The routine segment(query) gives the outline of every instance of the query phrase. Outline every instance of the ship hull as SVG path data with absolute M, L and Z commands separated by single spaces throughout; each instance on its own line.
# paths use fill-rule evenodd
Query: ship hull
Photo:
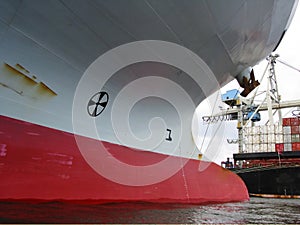
M 262 197 L 275 198 L 300 198 L 300 167 L 298 166 L 290 167 L 282 167 L 266 168 L 262 168 L 248 172 L 238 172 L 237 174 L 242 178 L 246 185 L 248 189 L 250 196 Z
M 132 201 L 138 201 L 178 203 L 203 203 L 241 201 L 248 199 L 247 189 L 242 180 L 235 174 L 213 163 L 190 159 L 185 165 L 181 167 L 182 158 L 137 150 L 114 144 L 105 142 L 106 149 L 110 149 L 109 154 L 126 163 L 135 164 L 137 174 L 140 166 L 154 163 L 169 158 L 170 164 L 176 165 L 180 167 L 179 171 L 166 180 L 151 185 L 135 186 L 130 186 L 111 181 L 95 172 L 86 162 L 78 149 L 74 135 L 69 133 L 6 117 L 0 116 L 1 126 L 0 141 L 1 145 L 0 170 L 0 177 L 3 182 L 0 183 L 0 200 L 27 201 L 51 201 L 55 200 L 85 203 L 98 203 Z M 88 144 L 99 142 L 96 140 L 79 136 Z M 163 172 L 155 171 L 147 176 L 159 176 Z M 146 181 L 147 175 L 143 175 Z M 206 167 L 204 171 L 200 168 Z
M 234 154 L 235 161 L 246 161 L 245 167 L 241 168 L 235 168 L 231 170 L 242 178 L 246 185 L 250 196 L 264 197 L 275 198 L 300 198 L 300 151 L 286 151 L 279 154 L 275 152 L 246 153 Z
M 192 129 L 196 107 L 214 92 L 268 55 L 279 43 L 291 20 L 297 1 L 247 1 L 224 3 L 217 1 L 117 1 L 76 1 L 70 0 L 36 1 L 8 1 L 0 1 L 0 141 L 0 176 L 1 200 L 8 199 L 88 201 L 110 202 L 122 201 L 189 202 L 196 203 L 248 200 L 246 187 L 238 176 L 209 161 L 216 151 L 213 146 L 206 160 L 197 160 L 199 153 L 195 141 L 195 134 Z M 213 100 L 212 105 L 219 105 Z

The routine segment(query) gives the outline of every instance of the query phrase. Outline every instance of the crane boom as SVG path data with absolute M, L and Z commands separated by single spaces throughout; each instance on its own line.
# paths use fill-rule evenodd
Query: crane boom
M 272 105 L 272 109 L 281 109 L 285 108 L 300 107 L 300 100 L 292 100 L 288 101 L 282 101 L 279 103 L 273 103 Z M 224 116 L 232 114 L 235 114 L 239 112 L 241 110 L 238 108 L 229 108 L 217 114 L 213 115 L 214 116 Z M 268 106 L 267 104 L 263 104 L 259 107 L 258 111 L 264 111 L 268 110 Z

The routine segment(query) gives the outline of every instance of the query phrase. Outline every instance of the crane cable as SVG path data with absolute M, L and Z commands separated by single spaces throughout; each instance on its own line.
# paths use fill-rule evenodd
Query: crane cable
M 208 131 L 210 123 L 209 123 L 207 127 L 206 125 L 206 127 L 203 138 L 201 145 L 200 150 L 203 148 L 204 144 L 204 142 L 206 138 Z M 218 100 L 219 94 L 218 95 L 217 93 L 216 98 L 214 102 L 214 105 L 212 110 L 212 114 L 214 112 L 216 105 L 216 104 Z

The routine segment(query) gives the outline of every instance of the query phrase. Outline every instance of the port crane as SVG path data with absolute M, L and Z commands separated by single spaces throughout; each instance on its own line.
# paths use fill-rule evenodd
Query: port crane
M 228 91 L 221 96 L 223 102 L 230 106 L 225 110 L 223 110 L 219 113 L 208 116 L 203 116 L 202 119 L 207 124 L 220 121 L 237 120 L 238 138 L 237 140 L 226 140 L 231 144 L 238 144 L 239 154 L 244 152 L 243 146 L 244 144 L 244 134 L 243 129 L 251 122 L 252 124 L 261 120 L 260 111 L 268 111 L 269 121 L 268 120 L 269 125 L 273 125 L 274 121 L 273 116 L 278 112 L 279 125 L 282 125 L 282 120 L 281 109 L 288 108 L 299 107 L 291 113 L 295 116 L 300 117 L 300 100 L 281 101 L 281 97 L 279 94 L 275 70 L 275 65 L 277 61 L 299 72 L 300 70 L 278 59 L 279 55 L 277 54 L 267 56 L 268 64 L 262 77 L 261 82 L 264 77 L 267 71 L 269 71 L 266 95 L 262 103 L 260 104 L 255 104 L 254 99 L 257 95 L 258 87 L 260 83 L 256 80 L 252 69 L 250 79 L 244 78 L 244 91 L 241 93 L 236 89 Z M 246 98 L 251 91 L 255 91 L 252 98 Z M 272 110 L 276 110 L 274 114 Z

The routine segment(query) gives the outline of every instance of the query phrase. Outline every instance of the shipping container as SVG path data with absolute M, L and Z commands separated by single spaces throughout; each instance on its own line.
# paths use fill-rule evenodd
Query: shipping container
M 254 127 L 249 127 L 249 134 L 251 135 L 255 134 L 254 129 Z
M 290 120 L 290 118 L 283 118 L 282 120 L 282 124 L 285 128 L 285 126 L 290 126 L 291 125 Z
M 284 135 L 283 138 L 283 142 L 286 143 L 291 143 L 292 142 L 291 135 L 292 134 L 287 134 L 289 135 Z
M 284 150 L 284 144 L 282 143 L 279 143 L 275 144 L 275 151 L 279 153 L 282 153 Z
M 268 143 L 268 152 L 275 152 L 275 144 L 272 143 Z
M 251 135 L 247 136 L 247 138 L 245 140 L 246 144 L 251 144 L 249 145 L 253 144 L 253 135 Z
M 263 134 L 268 134 L 268 126 L 261 126 L 261 130 Z
M 299 134 L 299 125 L 293 125 L 295 126 L 291 126 L 291 134 Z
M 275 134 L 271 134 L 273 133 L 269 134 L 268 135 L 268 144 L 274 144 L 275 142 Z
M 255 126 L 253 127 L 252 128 L 252 133 L 253 135 L 260 134 L 260 127 L 259 126 Z
M 245 136 L 249 136 L 250 134 L 249 127 L 244 127 L 243 130 Z
M 253 151 L 253 145 L 251 144 L 246 143 L 245 146 L 244 152 L 247 153 L 252 153 Z
M 283 134 L 291 134 L 291 126 L 286 126 L 284 127 L 283 128 Z
M 253 144 L 253 147 L 252 152 L 256 152 L 254 153 L 258 152 L 258 150 L 259 148 L 257 144 Z
M 261 143 L 263 144 L 267 144 L 268 142 L 268 135 L 267 134 L 263 134 L 262 136 L 261 134 Z
M 293 117 L 295 118 L 290 118 L 291 127 L 292 126 L 299 126 L 300 124 L 299 125 L 300 121 L 297 117 Z
M 275 132 L 275 125 L 271 125 L 267 126 L 268 128 L 268 134 L 274 134 Z
M 299 147 L 296 143 L 300 143 L 300 118 L 283 118 L 283 126 L 279 126 L 279 124 L 269 125 L 265 125 L 249 127 L 244 127 L 244 136 L 245 152 L 251 153 L 252 152 L 270 152 L 295 151 Z
M 263 152 L 267 152 L 268 150 L 268 145 L 269 144 L 266 143 L 262 144 L 262 148 Z
M 275 143 L 283 143 L 284 142 L 283 139 L 283 134 L 275 134 Z
M 253 139 L 252 140 L 253 144 L 260 144 L 261 140 L 260 142 L 260 135 L 253 135 Z
M 263 144 L 258 144 L 257 147 L 257 152 L 263 152 Z
M 295 142 L 297 143 L 292 143 L 292 150 L 295 151 L 300 151 L 300 142 Z
M 292 151 L 292 144 L 290 143 L 284 143 L 284 151 Z
M 292 143 L 299 142 L 300 142 L 300 138 L 299 134 L 292 134 L 291 137 L 291 141 Z
M 251 153 L 253 153 L 253 144 L 249 144 L 249 148 L 248 152 Z
M 256 132 L 261 134 L 262 132 L 262 127 L 260 126 L 255 126 L 256 128 Z
M 255 148 L 254 144 L 251 144 L 251 146 L 249 150 L 249 153 L 254 153 L 255 152 Z
M 275 126 L 275 134 L 282 134 L 283 132 L 283 126 L 281 126 L 277 124 Z

